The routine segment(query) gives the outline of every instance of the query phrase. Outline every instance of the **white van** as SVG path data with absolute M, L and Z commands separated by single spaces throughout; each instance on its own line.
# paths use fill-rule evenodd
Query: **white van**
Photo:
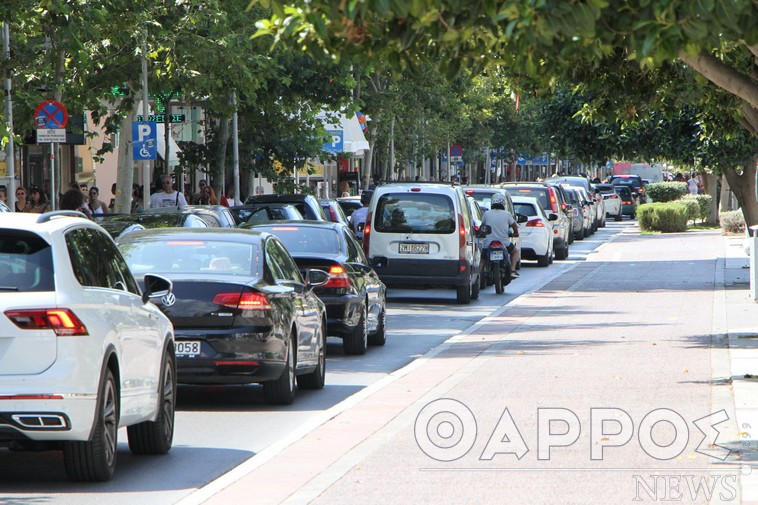
M 364 249 L 379 277 L 389 287 L 401 287 L 418 289 L 448 287 L 456 289 L 458 303 L 465 304 L 479 297 L 479 255 L 476 249 L 473 225 L 465 195 L 459 186 L 439 183 L 412 183 L 404 182 L 379 185 L 375 190 L 369 208 L 363 240 Z
M 638 163 L 633 163 L 628 165 L 626 164 L 617 164 L 614 170 L 614 175 L 637 175 L 648 183 L 662 182 L 664 178 L 662 166 L 658 164 Z

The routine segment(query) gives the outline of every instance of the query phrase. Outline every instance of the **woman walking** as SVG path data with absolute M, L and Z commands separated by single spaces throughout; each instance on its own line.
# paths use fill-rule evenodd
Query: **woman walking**
M 19 186 L 16 190 L 15 212 L 30 212 L 31 206 L 27 199 L 28 192 L 23 186 Z
M 31 207 L 29 212 L 41 214 L 52 210 L 46 196 L 40 188 L 33 185 L 30 190 L 30 203 Z
M 89 189 L 89 201 L 88 206 L 93 216 L 108 214 L 109 212 L 108 206 L 104 202 L 99 200 L 99 188 L 94 186 Z

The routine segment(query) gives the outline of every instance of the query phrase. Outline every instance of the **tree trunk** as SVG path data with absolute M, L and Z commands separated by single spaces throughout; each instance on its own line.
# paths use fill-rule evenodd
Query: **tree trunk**
M 704 194 L 711 196 L 712 200 L 710 213 L 706 221 L 709 224 L 718 224 L 718 199 L 719 195 L 718 190 L 718 178 L 712 174 L 704 172 L 700 174 L 703 184 L 704 190 Z
M 132 192 L 132 188 L 134 181 L 134 167 L 135 163 L 132 159 L 132 142 L 131 135 L 122 135 L 120 137 L 120 143 L 118 151 L 117 168 L 117 188 L 114 207 L 114 213 L 118 213 L 127 214 L 131 213 Z M 120 132 L 131 132 L 131 125 L 136 119 L 139 102 L 136 100 L 128 115 L 123 118 L 120 127 Z M 144 182 L 149 189 L 149 180 Z
M 756 201 L 755 187 L 756 165 L 756 159 L 755 157 L 744 165 L 742 174 L 738 174 L 736 170 L 732 168 L 724 170 L 724 175 L 742 211 L 747 226 L 758 225 L 758 201 Z
M 725 177 L 721 176 L 721 188 L 720 195 L 719 212 L 729 211 L 734 210 L 732 206 L 732 202 L 730 189 Z
M 216 150 L 213 164 L 211 168 L 211 178 L 213 182 L 213 186 L 217 196 L 219 199 L 224 189 L 223 187 L 227 147 L 229 142 L 231 132 L 230 125 L 230 121 L 227 117 L 219 119 L 218 133 L 216 137 Z

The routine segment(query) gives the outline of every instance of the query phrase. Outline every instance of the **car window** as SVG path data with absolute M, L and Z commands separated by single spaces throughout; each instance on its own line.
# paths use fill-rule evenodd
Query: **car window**
M 39 292 L 55 290 L 55 278 L 53 269 L 52 252 L 52 247 L 39 236 L 28 231 L 1 229 L 0 234 L 0 291 Z
M 517 187 L 513 187 L 508 190 L 515 194 L 523 196 L 528 196 L 537 198 L 541 206 L 545 209 L 549 209 L 550 205 L 548 199 L 548 188 L 539 188 Z M 520 211 L 516 210 L 517 214 Z
M 107 255 L 109 240 L 102 232 L 87 228 L 77 228 L 66 233 L 65 238 L 73 271 L 76 278 L 80 285 L 87 287 L 94 287 L 123 290 L 128 287 L 113 259 Z
M 204 228 L 209 227 L 209 223 L 197 216 L 193 215 L 187 215 L 181 227 L 198 228 Z
M 348 262 L 359 263 L 363 263 L 363 258 L 359 254 L 360 249 L 355 239 L 352 234 L 345 230 L 343 230 L 343 238 L 346 244 L 348 256 Z
M 448 195 L 426 193 L 388 193 L 381 196 L 377 202 L 374 218 L 374 231 L 389 233 L 408 233 L 447 234 L 454 233 L 456 228 L 456 218 L 452 199 Z
M 514 205 L 516 213 L 521 214 L 528 216 L 534 216 L 539 215 L 537 210 L 534 205 L 527 203 L 519 203 L 515 202 Z
M 340 254 L 342 248 L 340 242 L 340 238 L 337 231 L 331 228 L 326 228 L 291 226 L 281 225 L 283 226 L 270 226 L 265 229 L 275 235 L 282 243 L 289 252 L 297 256 L 306 255 L 310 253 L 319 255 L 322 254 L 335 255 Z
M 285 248 L 280 242 L 274 239 L 269 239 L 266 248 L 268 259 L 272 268 L 272 273 L 277 281 L 294 282 L 304 284 L 298 267 Z

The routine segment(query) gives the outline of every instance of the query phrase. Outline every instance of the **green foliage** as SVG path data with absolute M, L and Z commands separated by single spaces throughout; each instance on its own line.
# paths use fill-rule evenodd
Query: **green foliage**
M 687 221 L 694 221 L 699 217 L 700 211 L 698 202 L 692 199 L 679 199 L 672 203 L 681 204 L 686 208 L 687 216 Z
M 724 233 L 729 234 L 744 234 L 746 229 L 744 216 L 741 210 L 722 212 L 719 215 L 719 224 Z
M 711 195 L 687 195 L 682 199 L 685 201 L 693 201 L 697 202 L 698 206 L 697 217 L 703 222 L 709 217 L 713 203 L 713 199 Z
M 687 184 L 683 182 L 659 182 L 646 185 L 646 194 L 655 202 L 663 203 L 677 200 L 683 197 L 687 192 Z
M 688 213 L 685 205 L 678 203 L 673 202 L 669 203 L 653 203 L 640 205 L 636 211 L 636 215 L 641 231 L 658 231 L 664 233 L 681 232 L 687 230 Z

